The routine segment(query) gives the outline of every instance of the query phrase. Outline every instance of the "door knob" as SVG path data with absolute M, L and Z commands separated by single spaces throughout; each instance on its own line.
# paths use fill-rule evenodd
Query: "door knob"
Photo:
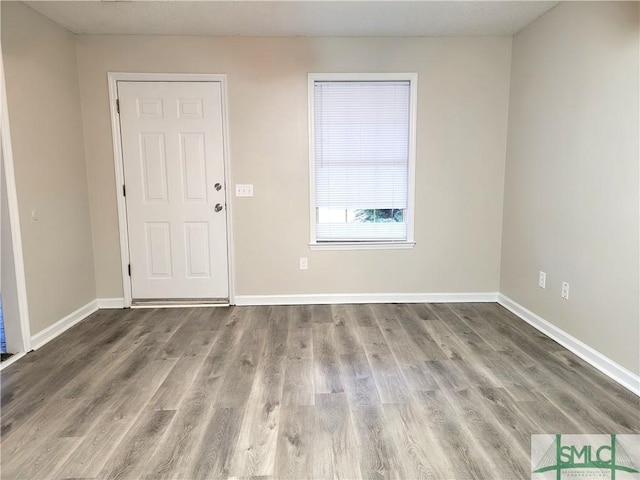
M 216 183 L 214 186 L 214 187 L 216 191 L 220 191 L 222 187 L 223 186 L 219 183 Z
M 217 204 L 216 204 L 214 208 L 215 212 L 220 212 L 223 208 L 223 206 L 219 203 Z

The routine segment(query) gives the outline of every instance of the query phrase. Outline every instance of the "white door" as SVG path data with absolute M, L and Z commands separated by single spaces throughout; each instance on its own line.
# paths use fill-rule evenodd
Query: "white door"
M 117 81 L 126 195 L 125 196 L 131 269 L 132 300 L 228 300 L 228 268 L 224 170 L 222 91 L 220 82 L 135 82 Z

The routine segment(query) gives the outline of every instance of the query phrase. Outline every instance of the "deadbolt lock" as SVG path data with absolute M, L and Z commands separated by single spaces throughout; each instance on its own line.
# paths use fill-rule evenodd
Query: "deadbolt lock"
M 216 183 L 214 186 L 214 187 L 216 191 L 220 191 L 222 187 L 223 186 L 219 183 Z

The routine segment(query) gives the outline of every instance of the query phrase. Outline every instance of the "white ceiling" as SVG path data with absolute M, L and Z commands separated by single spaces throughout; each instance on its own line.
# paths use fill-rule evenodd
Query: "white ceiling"
M 100 34 L 155 34 L 233 36 L 495 36 L 512 35 L 555 6 L 559 2 L 543 1 L 389 1 L 351 0 L 347 1 L 313 0 L 288 1 L 284 0 L 257 1 L 239 0 L 163 1 L 147 1 L 82 0 L 78 1 L 24 1 L 30 7 L 75 33 Z

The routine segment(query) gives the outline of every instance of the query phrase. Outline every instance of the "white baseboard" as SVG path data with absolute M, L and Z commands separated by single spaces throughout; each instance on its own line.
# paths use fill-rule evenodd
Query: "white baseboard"
M 235 305 L 242 306 L 267 305 L 290 305 L 313 304 L 348 304 L 371 303 L 436 303 L 467 302 L 496 302 L 498 298 L 498 292 L 485 292 L 481 293 L 423 293 L 367 294 L 325 294 L 293 295 L 235 295 Z
M 97 307 L 100 309 L 121 309 L 125 308 L 124 303 L 124 298 L 97 298 Z
M 93 300 L 40 332 L 39 332 L 31 337 L 31 344 L 33 351 L 41 347 L 96 311 L 98 310 L 98 304 L 97 300 Z
M 503 294 L 498 294 L 498 303 L 538 330 L 566 348 L 621 385 L 640 397 L 640 377 L 576 338 L 519 304 Z
M 0 371 L 14 363 L 26 355 L 24 351 L 19 353 L 14 354 L 6 360 L 0 362 Z

